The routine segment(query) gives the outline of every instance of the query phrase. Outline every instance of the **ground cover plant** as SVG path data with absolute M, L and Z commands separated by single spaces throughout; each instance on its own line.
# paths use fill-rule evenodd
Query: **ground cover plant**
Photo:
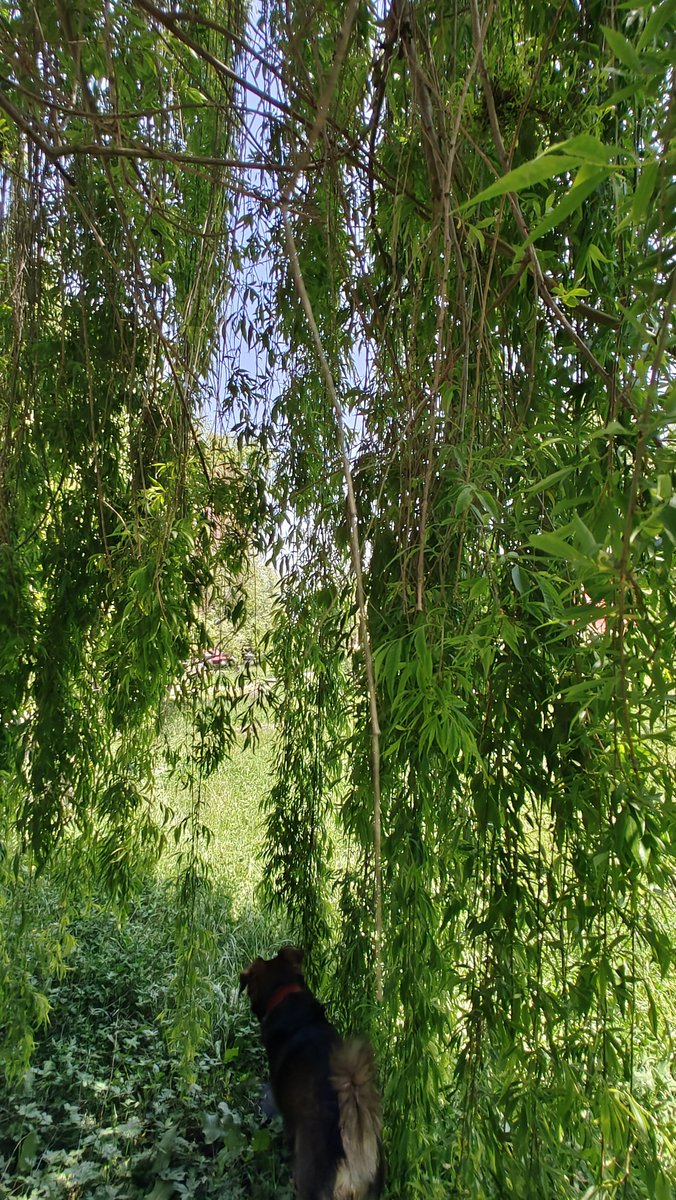
M 265 1067 L 256 1025 L 238 990 L 240 969 L 258 953 L 269 954 L 284 939 L 284 929 L 255 907 L 255 890 L 261 870 L 254 857 L 261 832 L 260 801 L 269 768 L 269 748 L 264 744 L 255 751 L 239 749 L 230 767 L 212 777 L 204 811 L 213 831 L 214 886 L 201 920 L 213 934 L 214 951 L 202 996 L 209 1033 L 186 1078 L 172 1013 L 172 985 L 176 971 L 176 894 L 171 878 L 175 857 L 168 850 L 157 877 L 147 879 L 133 899 L 122 924 L 96 901 L 72 926 L 74 944 L 63 979 L 54 979 L 48 991 L 49 1021 L 40 1034 L 29 1070 L 0 1097 L 0 1195 L 29 1198 L 124 1197 L 250 1197 L 291 1196 L 279 1125 L 264 1119 L 260 1104 Z M 45 925 L 58 898 L 55 885 L 42 885 Z M 180 788 L 166 778 L 165 799 L 181 807 Z

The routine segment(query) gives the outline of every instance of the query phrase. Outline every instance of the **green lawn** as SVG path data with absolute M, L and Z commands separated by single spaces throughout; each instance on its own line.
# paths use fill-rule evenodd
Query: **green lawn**
M 201 806 L 201 818 L 212 831 L 213 840 L 209 848 L 209 862 L 215 882 L 231 896 L 235 914 L 240 914 L 256 904 L 256 889 L 260 880 L 261 870 L 257 855 L 262 836 L 260 801 L 271 785 L 273 735 L 270 729 L 264 729 L 255 748 L 238 745 L 231 759 L 212 775 L 203 779 L 199 785 L 199 802 Z M 158 783 L 158 800 L 169 804 L 179 817 L 186 812 L 190 803 L 188 792 L 168 770 L 161 771 Z M 160 865 L 162 875 L 170 875 L 175 865 L 175 854 L 170 846 Z

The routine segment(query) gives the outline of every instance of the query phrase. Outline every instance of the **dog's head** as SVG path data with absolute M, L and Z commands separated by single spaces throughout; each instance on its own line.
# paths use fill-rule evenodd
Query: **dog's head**
M 301 965 L 305 954 L 299 947 L 284 946 L 274 958 L 268 960 L 258 957 L 240 973 L 240 992 L 247 990 L 253 1012 L 261 1021 L 274 1006 L 276 1001 L 293 992 L 302 990 L 306 987 Z

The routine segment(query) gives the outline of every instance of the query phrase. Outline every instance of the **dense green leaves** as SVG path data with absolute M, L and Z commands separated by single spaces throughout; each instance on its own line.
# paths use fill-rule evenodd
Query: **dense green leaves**
M 192 1193 L 235 1200 L 245 1197 L 291 1197 L 290 1173 L 282 1159 L 281 1121 L 260 1128 L 260 1077 L 264 1067 L 257 1024 L 244 1000 L 234 1002 L 242 956 L 268 951 L 275 931 L 263 928 L 259 918 L 239 918 L 235 928 L 228 893 L 230 879 L 221 877 L 211 899 L 208 921 L 219 942 L 213 964 L 217 971 L 207 1000 L 213 1036 L 198 1058 L 197 1080 L 188 1086 L 180 1070 L 180 1050 L 168 1046 L 169 1014 L 158 1018 L 158 1009 L 169 1004 L 168 986 L 175 960 L 172 914 L 175 898 L 170 888 L 154 885 L 140 893 L 124 929 L 101 909 L 76 921 L 77 948 L 69 955 L 69 974 L 50 988 L 51 1024 L 35 1053 L 31 1067 L 18 1084 L 0 1093 L 0 1167 L 4 1197 L 107 1194 L 111 1200 Z
M 0 803 L 1 1025 L 2 1062 L 19 1070 L 47 1009 L 37 980 L 61 968 L 70 915 L 96 883 L 122 911 L 143 872 L 154 862 L 171 825 L 171 815 L 158 809 L 152 797 L 159 717 L 173 688 L 213 642 L 208 604 L 241 619 L 236 596 L 264 505 L 256 455 L 236 452 L 232 442 L 204 435 L 199 416 L 214 387 L 212 359 L 227 296 L 229 240 L 224 226 L 230 207 L 227 164 L 234 142 L 230 68 L 211 80 L 203 59 L 178 39 L 171 43 L 141 9 L 127 4 L 0 7 L 0 43 L 5 66 L 0 96 L 4 113 L 1 208 L 2 282 L 0 317 L 0 623 Z M 53 939 L 35 938 L 31 914 L 34 874 L 45 870 L 62 872 L 64 914 Z M 181 913 L 188 922 L 204 870 L 204 845 L 196 790 L 191 850 L 182 863 Z M 206 56 L 212 43 L 209 23 L 226 17 L 217 6 L 206 6 L 195 45 Z M 221 708 L 221 739 L 209 768 L 228 750 L 233 703 Z M 195 979 L 197 934 L 185 950 L 184 1002 Z M 199 729 L 186 757 L 206 770 Z M 233 55 L 221 45 L 223 63 Z
M 372 1031 L 382 1066 L 391 1191 L 396 1196 L 535 1197 L 667 1195 L 674 1172 L 673 1092 L 659 1086 L 672 1014 L 673 898 L 674 469 L 673 428 L 674 194 L 671 5 L 533 4 L 271 5 L 245 33 L 232 11 L 163 12 L 142 0 L 100 8 L 4 10 L 0 36 L 10 64 L 2 90 L 7 159 L 4 199 L 2 584 L 8 634 L 1 648 L 7 887 L 6 1010 L 41 1017 L 45 1001 L 15 951 L 29 925 L 31 870 L 66 843 L 125 895 L 134 865 L 166 831 L 149 809 L 152 726 L 167 685 L 206 643 L 208 600 L 224 577 L 237 620 L 237 573 L 269 499 L 278 523 L 267 535 L 285 577 L 270 648 L 279 742 L 267 816 L 267 889 L 308 943 L 313 972 L 342 1017 Z M 212 706 L 195 697 L 194 758 L 180 901 L 196 928 L 208 884 L 208 833 L 203 820 L 200 774 L 229 746 L 232 695 L 225 687 Z M 183 921 L 181 1031 L 191 1052 L 210 944 Z M 194 411 L 210 388 L 243 452 L 200 438 Z M 346 437 L 366 593 L 365 605 L 355 603 L 342 436 Z M 54 944 L 36 947 L 35 974 L 60 967 Z M 207 366 L 222 331 L 224 355 L 212 379 Z M 264 490 L 258 455 L 245 442 L 271 455 Z
M 369 1014 L 383 1057 L 392 1194 L 477 1196 L 652 1195 L 674 1166 L 667 1114 L 644 1104 L 639 1077 L 669 1008 L 660 978 L 671 960 L 673 805 L 668 755 L 673 733 L 673 468 L 670 346 L 674 299 L 668 158 L 674 140 L 666 11 L 647 6 L 616 22 L 605 6 L 498 6 L 485 27 L 479 9 L 414 4 L 387 11 L 365 42 L 355 29 L 322 135 L 296 196 L 295 239 L 309 298 L 354 436 L 353 464 L 366 570 L 380 731 L 384 1001 Z M 374 988 L 376 888 L 373 831 L 374 786 L 364 663 L 354 647 L 349 598 L 339 599 L 348 558 L 327 559 L 325 544 L 345 550 L 343 499 L 323 381 L 297 310 L 281 316 L 295 371 L 285 390 L 284 453 L 276 483 L 302 514 L 303 558 L 291 581 L 305 596 L 279 632 L 280 646 L 305 639 L 303 663 L 276 658 L 283 679 L 282 720 L 302 706 L 294 754 L 286 754 L 274 794 L 267 855 L 277 879 L 295 861 L 278 892 L 300 925 L 330 878 L 317 821 L 321 797 L 305 820 L 315 839 L 316 880 L 288 835 L 312 746 L 325 764 L 335 753 L 305 714 L 315 661 L 335 662 L 333 679 L 352 730 L 344 767 L 350 785 L 336 812 L 348 839 L 347 861 L 336 866 L 342 923 L 338 951 L 325 951 L 339 998 Z M 324 95 L 309 45 L 284 40 L 285 68 L 295 102 Z M 346 622 L 316 622 L 328 566 Z M 342 15 L 328 7 L 313 15 L 311 29 L 335 21 L 335 44 Z M 332 774 L 323 791 L 326 833 L 337 798 Z M 300 461 L 298 439 L 314 453 L 313 471 Z M 353 1020 L 366 1023 L 362 995 L 353 998 Z M 341 345 L 338 316 L 358 347 Z M 353 369 L 361 380 L 357 402 L 347 382 Z M 366 165 L 352 153 L 354 145 L 370 147 Z

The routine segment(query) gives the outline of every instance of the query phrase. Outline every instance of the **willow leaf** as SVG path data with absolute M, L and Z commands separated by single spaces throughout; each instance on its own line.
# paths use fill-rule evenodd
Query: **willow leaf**
M 555 534 L 549 533 L 542 533 L 529 537 L 529 543 L 533 548 L 553 557 L 572 562 L 588 562 L 587 556 L 574 546 Z
M 465 211 L 485 201 L 510 193 L 518 193 L 554 177 L 577 168 L 582 160 L 577 156 L 560 154 L 547 152 L 509 172 L 461 206 L 461 211 Z
M 547 180 L 587 164 L 607 169 L 617 157 L 627 155 L 619 147 L 602 142 L 591 134 L 580 134 L 563 142 L 555 144 L 535 158 L 510 171 L 463 205 L 462 212 L 484 201 L 509 193 L 518 193 Z
M 619 31 L 607 26 L 602 26 L 603 33 L 614 56 L 625 66 L 637 73 L 642 73 L 642 62 L 633 44 Z
M 605 167 L 601 168 L 583 164 L 580 168 L 572 185 L 558 204 L 542 219 L 531 233 L 526 245 L 530 245 L 557 226 L 574 212 L 581 207 L 585 199 L 601 185 L 610 173 L 610 168 Z

